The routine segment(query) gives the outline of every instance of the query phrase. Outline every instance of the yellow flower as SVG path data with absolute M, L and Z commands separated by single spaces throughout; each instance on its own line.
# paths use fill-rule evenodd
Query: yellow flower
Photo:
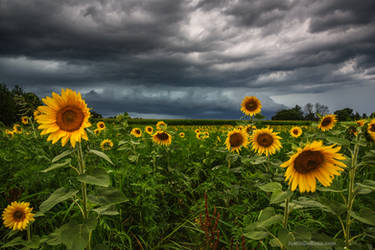
M 195 133 L 197 134 L 201 132 L 200 131 L 199 129 L 195 129 Z
M 57 142 L 60 138 L 63 147 L 69 140 L 74 149 L 76 142 L 80 142 L 83 139 L 88 140 L 87 134 L 85 128 L 92 126 L 89 122 L 90 112 L 84 100 L 81 98 L 81 94 L 71 90 L 72 89 L 62 89 L 61 96 L 53 92 L 52 94 L 52 98 L 48 97 L 41 99 L 46 106 L 39 106 L 38 110 L 42 113 L 36 117 L 36 121 L 40 124 L 38 128 L 43 130 L 40 135 L 50 134 L 46 141 L 52 141 L 53 144 Z
M 10 136 L 13 137 L 14 136 L 14 132 L 8 129 L 6 129 L 5 132 L 5 134 Z
M 357 120 L 356 123 L 357 125 L 362 127 L 365 123 L 365 120 L 361 119 L 363 120 Z
M 23 133 L 22 132 L 22 129 L 20 125 L 18 124 L 14 124 L 13 127 L 13 132 L 19 134 Z
M 155 143 L 166 146 L 170 145 L 172 139 L 170 134 L 164 131 L 157 131 L 153 136 L 153 138 L 152 138 Z
M 133 128 L 131 131 L 131 135 L 132 135 L 136 137 L 141 137 L 142 135 L 142 131 L 138 128 Z
M 262 105 L 258 98 L 254 96 L 246 96 L 243 100 L 241 104 L 241 111 L 245 114 L 251 116 L 261 112 Z
M 209 132 L 206 131 L 203 133 L 204 135 L 205 140 L 207 138 L 209 138 Z
M 217 137 L 217 141 L 220 142 L 221 142 L 221 139 L 218 135 Z
M 336 115 L 334 115 L 330 114 L 323 117 L 322 118 L 319 123 L 318 128 L 319 128 L 323 131 L 327 131 L 331 129 L 335 126 L 336 122 L 337 122 Z
M 306 192 L 316 192 L 316 178 L 324 187 L 330 186 L 335 175 L 340 175 L 340 173 L 346 165 L 338 160 L 343 160 L 346 158 L 341 154 L 337 152 L 341 149 L 340 145 L 334 148 L 335 145 L 327 146 L 323 146 L 322 141 L 314 141 L 303 148 L 299 148 L 295 154 L 291 156 L 289 160 L 280 165 L 282 167 L 287 168 L 285 174 L 285 181 L 289 181 L 288 185 L 291 185 L 291 190 L 294 191 L 298 186 L 301 193 Z
M 150 135 L 152 135 L 153 131 L 153 127 L 149 126 L 146 126 L 145 131 L 147 133 Z
M 29 120 L 27 116 L 22 116 L 21 120 L 24 125 L 27 125 L 29 121 Z
M 104 130 L 106 127 L 105 123 L 103 121 L 99 121 L 97 124 L 97 129 L 102 130 Z
M 179 135 L 181 138 L 184 138 L 185 136 L 184 132 L 180 132 Z
M 37 116 L 38 116 L 42 113 L 37 109 L 39 108 L 35 109 L 33 113 L 34 119 L 35 120 Z
M 278 137 L 278 132 L 273 132 L 273 128 L 265 128 L 261 129 L 258 129 L 254 131 L 252 137 L 251 135 L 252 149 L 260 155 L 265 154 L 266 156 L 270 155 L 275 154 L 278 149 L 279 151 L 282 146 L 280 142 L 281 137 L 279 135 Z
M 372 119 L 370 123 L 369 122 L 367 130 L 369 135 L 371 136 L 372 140 L 374 140 L 375 142 L 375 119 Z
M 113 146 L 113 142 L 109 139 L 104 139 L 100 144 L 101 149 L 104 150 L 110 150 Z
M 167 128 L 167 124 L 163 121 L 158 121 L 156 125 L 157 130 L 165 130 Z
M 245 147 L 249 144 L 248 137 L 247 133 L 243 130 L 235 129 L 233 130 L 228 132 L 227 137 L 225 142 L 227 150 L 232 151 L 230 152 L 236 151 L 238 154 L 242 146 Z
M 13 230 L 21 230 L 21 231 L 27 228 L 28 224 L 34 220 L 33 216 L 35 215 L 30 212 L 34 209 L 29 207 L 29 202 L 21 202 L 13 201 L 10 206 L 9 204 L 7 207 L 3 212 L 2 216 L 4 225 L 9 228 Z
M 99 135 L 101 131 L 100 129 L 96 128 L 94 131 L 95 136 L 96 135 Z
M 296 126 L 294 127 L 292 127 L 289 132 L 291 133 L 289 134 L 293 137 L 297 138 L 302 135 L 302 129 L 300 127 Z

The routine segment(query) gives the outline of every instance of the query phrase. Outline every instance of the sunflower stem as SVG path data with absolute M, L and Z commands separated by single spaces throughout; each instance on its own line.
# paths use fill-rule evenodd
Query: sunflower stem
M 28 118 L 30 123 L 32 127 L 34 136 L 36 140 L 37 136 L 36 131 L 32 120 L 29 116 Z
M 289 213 L 289 199 L 291 198 L 286 198 L 288 199 L 285 199 L 284 217 L 283 222 L 283 226 L 286 230 L 287 228 L 288 219 Z
M 28 225 L 27 230 L 27 240 L 29 244 L 31 240 L 31 228 L 30 230 L 31 225 Z M 31 248 L 27 247 L 28 250 Z
M 347 207 L 346 225 L 344 237 L 345 235 L 345 245 L 346 249 L 350 249 L 350 236 L 351 216 L 352 207 L 353 205 L 355 196 L 354 193 L 354 183 L 357 166 L 357 159 L 359 151 L 358 136 L 356 138 L 353 155 L 352 158 L 351 167 L 349 171 L 349 177 L 348 196 L 346 205 Z
M 81 185 L 83 212 L 83 216 L 86 221 L 88 219 L 87 200 L 87 187 L 86 183 L 82 182 Z M 82 147 L 81 142 L 78 142 L 78 151 L 80 166 L 80 174 L 84 174 L 86 170 L 85 167 L 85 163 L 83 155 Z M 91 246 L 90 241 L 91 241 L 91 237 L 89 237 L 87 248 L 89 250 L 91 250 Z

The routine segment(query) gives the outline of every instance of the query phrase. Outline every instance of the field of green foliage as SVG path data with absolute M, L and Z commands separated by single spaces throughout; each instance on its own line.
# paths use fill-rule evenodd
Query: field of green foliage
M 109 121 L 104 120 L 104 128 L 97 127 L 97 123 L 86 129 L 89 138 L 73 147 L 68 143 L 62 147 L 60 141 L 54 144 L 47 140 L 48 135 L 41 135 L 36 122 L 30 117 L 27 124 L 21 125 L 14 131 L 2 129 L 0 153 L 0 209 L 3 210 L 14 201 L 28 202 L 34 216 L 25 230 L 13 230 L 3 224 L 0 228 L 0 247 L 6 249 L 217 249 L 342 249 L 371 249 L 375 241 L 375 149 L 371 129 L 375 121 L 366 120 L 361 123 L 336 123 L 332 129 L 322 131 L 317 124 L 301 125 L 302 135 L 295 137 L 291 135 L 292 125 L 271 125 L 273 132 L 278 132 L 281 147 L 268 155 L 258 153 L 251 138 L 255 132 L 270 125 L 256 124 L 257 128 L 247 129 L 252 120 L 242 121 L 242 125 L 165 125 L 161 129 L 169 135 L 170 142 L 160 145 L 154 137 L 157 131 L 156 124 L 129 124 L 126 119 L 119 118 Z M 339 149 L 336 153 L 346 158 L 335 157 L 346 165 L 338 174 L 320 175 L 316 180 L 316 191 L 308 178 L 298 180 L 299 186 L 293 189 L 285 179 L 286 169 L 281 165 L 314 141 L 321 141 L 322 145 L 316 151 Z M 226 143 L 231 132 L 236 130 L 245 132 L 249 144 L 243 143 L 238 152 Z M 304 180 L 313 192 L 300 192 Z M 319 180 L 333 178 L 332 183 L 323 186 Z M 151 125 L 153 132 L 147 134 L 146 127 Z

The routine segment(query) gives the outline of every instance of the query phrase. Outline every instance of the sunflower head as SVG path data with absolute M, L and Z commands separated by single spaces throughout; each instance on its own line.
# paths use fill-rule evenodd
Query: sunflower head
M 9 228 L 13 230 L 21 230 L 19 231 L 25 230 L 30 222 L 34 221 L 33 215 L 31 212 L 33 208 L 28 207 L 30 206 L 29 202 L 19 202 L 15 201 L 8 205 L 7 207 L 3 212 L 2 216 L 4 225 Z
M 75 147 L 76 143 L 81 141 L 81 139 L 88 140 L 87 134 L 85 128 L 92 126 L 89 122 L 90 112 L 85 102 L 81 97 L 81 94 L 71 90 L 71 89 L 62 90 L 60 95 L 53 92 L 51 97 L 42 98 L 43 103 L 47 106 L 39 106 L 38 110 L 42 113 L 35 117 L 36 121 L 40 124 L 38 128 L 42 130 L 41 135 L 50 134 L 46 141 L 52 141 L 53 145 L 55 143 L 60 139 L 63 147 L 69 140 L 73 148 Z
M 253 130 L 257 129 L 256 128 L 256 126 L 252 125 L 248 125 L 245 127 L 245 131 L 250 135 L 252 134 Z
M 94 131 L 95 136 L 96 135 L 99 135 L 101 131 L 100 129 L 96 128 Z
M 163 121 L 158 121 L 156 125 L 157 130 L 165 130 L 167 128 L 167 124 Z
M 373 141 L 375 141 L 375 119 L 372 119 L 368 125 L 367 130 L 368 133 Z
M 97 124 L 97 129 L 102 130 L 104 130 L 106 127 L 105 123 L 103 121 L 99 121 Z
M 23 133 L 22 132 L 22 129 L 20 125 L 18 124 L 14 124 L 13 127 L 13 132 L 19 134 Z
M 199 129 L 195 129 L 195 133 L 197 134 L 201 132 L 200 131 Z
M 182 139 L 183 138 L 185 137 L 185 133 L 184 132 L 180 132 L 179 135 Z
M 200 132 L 198 133 L 196 133 L 196 138 L 200 140 L 203 139 L 204 139 L 204 134 Z
M 233 130 L 228 132 L 227 137 L 225 142 L 227 150 L 232 151 L 230 152 L 236 151 L 238 154 L 241 148 L 242 147 L 247 147 L 248 143 L 249 145 L 248 137 L 247 133 L 243 130 L 235 129 Z
M 356 126 L 351 126 L 347 129 L 347 133 L 352 136 L 357 136 L 358 135 L 357 128 Z
M 104 150 L 109 150 L 113 147 L 113 143 L 110 139 L 106 139 L 104 140 L 100 143 L 100 146 L 103 151 Z
M 243 100 L 241 104 L 241 111 L 245 114 L 251 116 L 261 112 L 261 110 L 262 106 L 260 101 L 257 97 L 253 96 L 246 96 Z
M 289 160 L 280 165 L 282 167 L 287 168 L 285 174 L 285 180 L 288 181 L 292 191 L 294 191 L 298 186 L 301 193 L 306 192 L 316 192 L 316 178 L 324 187 L 330 186 L 335 175 L 340 175 L 340 173 L 346 165 L 340 161 L 346 159 L 343 155 L 337 152 L 342 148 L 340 146 L 334 147 L 336 145 L 324 146 L 321 141 L 314 141 L 303 148 L 299 148 L 295 154 L 291 156 Z
M 336 115 L 329 114 L 321 118 L 320 122 L 319 123 L 318 128 L 319 128 L 323 131 L 327 131 L 332 129 L 335 125 L 337 121 Z
M 152 135 L 153 131 L 153 127 L 151 126 L 146 126 L 145 131 L 147 133 L 150 135 Z
M 21 120 L 24 125 L 27 125 L 29 122 L 29 118 L 26 116 L 22 116 Z
M 131 135 L 135 136 L 136 137 L 141 137 L 142 136 L 142 132 L 141 129 L 137 128 L 133 128 L 131 131 Z
M 160 145 L 167 146 L 171 144 L 171 139 L 172 141 L 171 135 L 165 131 L 157 131 L 153 136 L 152 138 L 153 142 L 154 142 Z
M 280 142 L 281 137 L 279 135 L 278 137 L 278 132 L 273 132 L 273 128 L 265 128 L 261 129 L 258 129 L 254 131 L 251 137 L 252 149 L 260 155 L 265 154 L 266 156 L 274 154 L 283 147 L 282 146 Z
M 294 127 L 292 127 L 289 132 L 291 136 L 297 138 L 302 135 L 302 129 L 300 127 L 296 126 Z
M 14 132 L 8 129 L 5 129 L 5 134 L 12 137 L 14 136 Z
M 209 138 L 209 133 L 210 132 L 206 131 L 203 133 L 205 138 Z
M 364 126 L 365 122 L 365 120 L 361 119 L 363 120 L 358 120 L 357 119 L 356 124 L 361 127 Z

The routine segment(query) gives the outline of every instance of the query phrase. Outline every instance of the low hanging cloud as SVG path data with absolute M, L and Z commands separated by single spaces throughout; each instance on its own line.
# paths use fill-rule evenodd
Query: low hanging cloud
M 0 8 L 0 81 L 12 86 L 17 84 L 42 96 L 66 87 L 81 91 L 95 110 L 108 116 L 126 111 L 145 117 L 154 116 L 197 118 L 240 118 L 239 104 L 245 95 L 257 95 L 262 100 L 265 112 L 269 115 L 292 104 L 286 97 L 295 96 L 296 104 L 302 105 L 300 97 L 307 95 L 319 102 L 326 103 L 327 94 L 336 89 L 348 94 L 355 87 L 370 91 L 375 81 L 375 15 L 375 1 L 364 0 L 359 3 L 347 0 L 312 1 L 282 0 L 278 1 L 264 0 L 222 0 L 186 1 L 164 0 L 91 1 L 1 0 Z M 368 112 L 375 109 L 375 103 L 367 99 L 367 104 L 355 105 L 359 112 Z M 345 105 L 346 101 L 335 95 L 328 101 Z

